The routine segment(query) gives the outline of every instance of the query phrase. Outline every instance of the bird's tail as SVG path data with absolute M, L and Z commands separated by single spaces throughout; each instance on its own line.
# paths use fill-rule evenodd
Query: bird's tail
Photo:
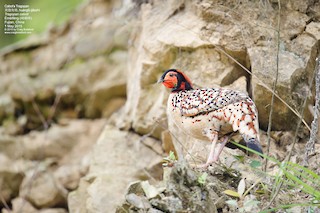
M 246 140 L 246 144 L 248 148 L 252 149 L 262 154 L 263 154 L 262 148 L 261 146 L 258 138 L 247 138 L 249 139 L 244 139 Z

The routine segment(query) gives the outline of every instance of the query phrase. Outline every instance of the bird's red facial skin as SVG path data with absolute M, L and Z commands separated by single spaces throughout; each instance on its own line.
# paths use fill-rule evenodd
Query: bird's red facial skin
M 165 87 L 169 88 L 173 88 L 177 86 L 178 82 L 178 80 L 175 72 L 168 72 L 165 77 L 162 83 Z

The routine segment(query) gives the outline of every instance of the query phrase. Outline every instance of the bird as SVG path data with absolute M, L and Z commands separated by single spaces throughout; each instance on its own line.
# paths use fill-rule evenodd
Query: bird
M 230 136 L 235 132 L 239 132 L 243 138 L 248 148 L 252 149 L 263 154 L 262 148 L 260 144 L 258 116 L 258 111 L 252 99 L 246 94 L 242 92 L 225 88 L 194 88 L 190 78 L 184 73 L 177 69 L 169 69 L 164 72 L 158 81 L 171 90 L 167 103 L 167 116 L 171 118 L 175 125 L 184 132 L 194 138 L 211 142 L 209 154 L 205 164 L 199 166 L 203 168 L 207 168 L 215 163 L 219 160 L 219 156 L 227 143 Z

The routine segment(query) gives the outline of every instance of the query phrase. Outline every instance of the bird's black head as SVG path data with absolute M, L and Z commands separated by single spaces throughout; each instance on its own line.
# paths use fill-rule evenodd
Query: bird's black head
M 164 72 L 164 73 L 158 81 L 158 83 L 162 83 L 165 87 L 173 89 L 172 90 L 172 92 L 177 91 L 185 90 L 189 90 L 193 89 L 192 84 L 190 80 L 185 74 L 178 70 L 174 69 L 170 69 Z

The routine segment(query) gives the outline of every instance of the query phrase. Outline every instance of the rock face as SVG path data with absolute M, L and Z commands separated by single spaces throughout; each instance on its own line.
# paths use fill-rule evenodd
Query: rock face
M 17 196 L 19 193 L 19 187 L 23 179 L 23 172 L 16 167 L 16 165 L 12 166 L 9 166 L 11 162 L 9 158 L 5 155 L 4 154 L 0 154 L 0 179 L 1 195 L 3 200 L 8 201 L 13 198 Z
M 276 94 L 299 114 L 305 98 L 307 106 L 314 104 L 314 89 L 313 82 L 315 59 L 319 53 L 320 27 L 320 3 L 316 1 L 282 0 L 279 8 L 278 1 L 211 1 L 207 0 L 191 1 L 184 0 L 122 1 L 89 0 L 78 9 L 68 22 L 59 27 L 53 27 L 40 36 L 31 37 L 26 41 L 0 51 L 0 180 L 2 212 L 21 212 L 21 207 L 26 212 L 67 212 L 67 207 L 70 212 L 97 212 L 114 211 L 117 205 L 123 203 L 123 208 L 145 211 L 156 212 L 155 208 L 169 212 L 189 208 L 199 211 L 215 212 L 225 207 L 217 202 L 225 197 L 210 188 L 200 186 L 195 173 L 186 167 L 177 167 L 171 174 L 168 185 L 154 187 L 152 182 L 162 178 L 161 160 L 165 152 L 175 151 L 178 157 L 197 164 L 206 159 L 209 144 L 188 138 L 168 121 L 165 114 L 168 91 L 156 82 L 164 70 L 171 68 L 181 69 L 192 79 L 195 86 L 200 87 L 222 86 L 247 92 L 254 100 L 258 108 L 261 130 L 268 129 L 271 95 L 270 89 L 278 75 Z M 271 148 L 277 150 L 274 157 L 284 158 L 285 154 L 279 150 L 286 149 L 294 136 L 276 136 L 280 130 L 295 130 L 299 118 L 277 98 L 274 103 L 272 129 L 276 131 L 271 141 Z M 231 155 L 239 155 L 238 151 L 229 150 L 222 153 L 227 165 Z M 307 107 L 303 114 L 306 123 L 310 123 L 312 116 Z M 191 187 L 196 192 L 194 197 L 185 197 Z M 267 138 L 262 130 L 262 147 L 266 145 Z M 303 146 L 299 143 L 294 152 L 300 154 Z M 314 165 L 319 165 L 317 157 L 313 157 Z M 208 202 L 201 200 L 203 196 L 210 198 Z M 249 180 L 252 175 L 241 173 Z M 180 175 L 186 183 L 179 182 Z M 218 182 L 213 176 L 211 182 Z M 178 186 L 180 193 L 174 193 Z M 221 184 L 220 190 L 227 188 Z M 152 196 L 161 194 L 165 197 Z M 106 120 L 96 120 L 102 117 Z
M 23 199 L 24 198 L 15 198 L 12 202 L 13 208 L 12 206 L 12 211 L 9 211 L 5 209 L 1 212 L 5 213 L 14 212 L 19 212 L 23 211 L 25 213 L 33 213 L 37 212 L 42 213 L 67 213 L 67 211 L 63 208 L 45 208 L 41 210 L 38 210 L 31 205 L 28 201 Z
M 53 177 L 50 173 L 46 172 L 40 172 L 36 173 L 33 171 L 26 175 L 26 177 L 22 183 L 20 189 L 20 196 L 23 197 L 30 202 L 35 206 L 39 208 L 58 206 L 62 206 L 65 205 L 65 197 L 67 192 Z M 43 196 L 44 193 L 47 196 Z
M 111 126 L 106 126 L 96 144 L 91 155 L 91 164 L 89 172 L 82 180 L 78 189 L 69 194 L 68 198 L 69 210 L 72 212 L 104 212 L 107 208 L 109 212 L 114 212 L 116 208 L 123 200 L 122 196 L 123 196 L 129 183 L 136 180 L 146 179 L 150 173 L 151 168 L 161 161 L 161 156 L 157 153 L 148 148 L 142 143 L 140 138 L 137 134 L 120 131 L 116 128 Z M 147 138 L 146 140 L 152 141 L 155 139 Z M 160 146 L 159 142 L 153 141 L 159 145 Z
M 66 212 L 68 190 L 73 190 L 77 188 L 79 184 L 80 178 L 86 174 L 89 168 L 88 156 L 91 149 L 101 131 L 104 121 L 102 120 L 89 121 L 83 120 L 73 120 L 71 121 L 65 121 L 64 126 L 55 125 L 46 132 L 32 132 L 28 135 L 16 137 L 1 135 L 0 171 L 0 179 L 1 193 L 4 201 L 8 203 L 14 198 L 11 202 L 13 206 L 12 212 L 21 212 L 22 208 L 26 212 L 37 212 L 39 208 L 46 212 Z M 54 207 L 62 207 L 60 208 L 50 209 Z M 5 208 L 2 212 L 8 212 Z
M 164 179 L 162 183 L 154 186 L 149 184 L 145 188 L 146 182 L 136 182 L 129 186 L 126 196 L 126 201 L 123 202 L 122 206 L 118 207 L 116 213 L 129 212 L 137 212 L 141 211 L 154 212 L 178 212 L 182 211 L 214 213 L 218 212 L 217 209 L 223 209 L 222 203 L 228 198 L 222 192 L 226 189 L 227 185 L 226 182 L 233 181 L 238 181 L 230 177 L 224 177 L 224 181 L 222 181 L 216 176 L 206 173 L 207 174 L 203 181 L 199 180 L 199 178 L 203 173 L 194 170 L 190 168 L 184 163 L 176 163 L 173 168 L 165 168 Z M 153 192 L 153 196 L 148 196 L 151 189 Z

